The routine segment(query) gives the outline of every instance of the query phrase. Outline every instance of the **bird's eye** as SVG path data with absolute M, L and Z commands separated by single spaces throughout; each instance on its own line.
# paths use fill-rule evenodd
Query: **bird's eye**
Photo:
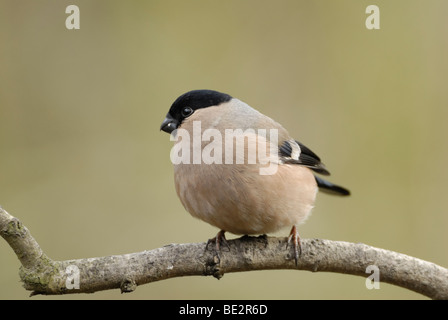
M 184 107 L 181 111 L 181 115 L 186 118 L 187 117 L 191 115 L 193 113 L 193 109 L 190 107 Z

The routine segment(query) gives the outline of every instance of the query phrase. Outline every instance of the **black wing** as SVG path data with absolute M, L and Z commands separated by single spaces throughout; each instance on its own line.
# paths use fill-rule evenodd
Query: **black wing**
M 297 159 L 297 154 L 295 154 L 297 146 L 294 146 L 294 142 L 286 141 L 285 140 L 279 149 L 280 155 L 285 163 L 296 164 L 305 166 L 318 173 L 324 175 L 330 175 L 329 171 L 325 167 L 318 156 L 306 146 L 299 142 L 295 141 L 300 148 L 300 152 Z M 315 177 L 316 181 L 319 188 L 322 191 L 329 194 L 336 195 L 346 196 L 350 195 L 350 191 L 345 188 L 332 183 L 316 176 Z
M 300 164 L 307 167 L 320 174 L 325 175 L 330 175 L 324 164 L 323 164 L 318 156 L 307 147 L 299 142 L 295 141 L 300 148 L 300 152 L 297 159 L 294 156 L 294 142 L 290 141 L 284 141 L 279 149 L 280 155 L 283 159 L 284 163 Z

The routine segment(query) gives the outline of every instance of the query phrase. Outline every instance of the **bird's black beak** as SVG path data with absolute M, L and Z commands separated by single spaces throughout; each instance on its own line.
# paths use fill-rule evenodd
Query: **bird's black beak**
M 179 124 L 177 120 L 175 119 L 168 113 L 161 125 L 160 130 L 164 130 L 163 131 L 171 134 L 177 128 Z

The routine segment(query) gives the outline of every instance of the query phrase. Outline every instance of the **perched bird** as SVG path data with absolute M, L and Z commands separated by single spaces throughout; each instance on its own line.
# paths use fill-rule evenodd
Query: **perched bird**
M 222 244 L 228 245 L 225 236 L 226 231 L 236 234 L 251 235 L 272 233 L 287 227 L 291 229 L 286 247 L 293 246 L 296 265 L 301 252 L 300 239 L 296 226 L 305 221 L 313 208 L 318 189 L 331 194 L 346 196 L 350 194 L 348 190 L 316 176 L 313 172 L 323 175 L 329 175 L 328 171 L 317 155 L 304 145 L 291 137 L 285 128 L 278 123 L 254 109 L 247 104 L 227 94 L 211 90 L 193 90 L 182 95 L 175 100 L 161 125 L 160 129 L 172 135 L 172 140 L 176 141 L 171 153 L 174 169 L 175 188 L 182 204 L 190 214 L 220 229 L 214 240 L 218 256 Z

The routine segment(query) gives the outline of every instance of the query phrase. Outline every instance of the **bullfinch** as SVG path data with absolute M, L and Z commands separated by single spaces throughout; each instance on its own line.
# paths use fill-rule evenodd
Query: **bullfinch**
M 238 235 L 258 235 L 272 233 L 287 227 L 291 229 L 287 243 L 287 248 L 292 247 L 296 265 L 301 252 L 300 238 L 296 227 L 305 221 L 310 214 L 313 207 L 318 189 L 331 194 L 345 196 L 351 194 L 348 190 L 325 180 L 314 174 L 329 175 L 328 171 L 317 155 L 303 144 L 292 138 L 284 127 L 272 119 L 254 109 L 247 104 L 227 94 L 211 90 L 192 90 L 175 99 L 159 129 L 171 134 L 171 138 L 175 143 L 171 151 L 171 160 L 174 165 L 174 176 L 176 192 L 186 210 L 194 217 L 198 218 L 216 227 L 220 230 L 215 238 L 210 239 L 207 245 L 214 240 L 218 257 L 222 245 L 228 246 L 225 236 L 225 231 Z

